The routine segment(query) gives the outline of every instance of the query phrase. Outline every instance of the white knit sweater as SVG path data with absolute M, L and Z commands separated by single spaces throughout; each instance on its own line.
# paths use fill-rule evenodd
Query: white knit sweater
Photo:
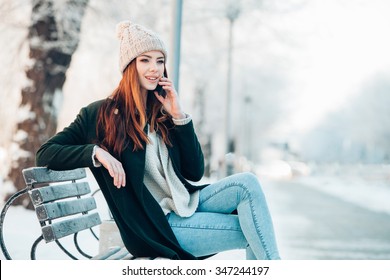
M 167 148 L 161 137 L 156 134 L 156 132 L 150 132 L 148 128 L 148 135 L 150 142 L 146 147 L 145 169 L 144 178 L 144 183 L 152 195 L 160 205 L 165 215 L 173 211 L 178 215 L 182 217 L 188 217 L 192 215 L 198 206 L 199 200 L 199 191 L 190 194 L 175 173 L 171 160 L 169 157 Z M 182 122 L 181 124 L 186 124 Z

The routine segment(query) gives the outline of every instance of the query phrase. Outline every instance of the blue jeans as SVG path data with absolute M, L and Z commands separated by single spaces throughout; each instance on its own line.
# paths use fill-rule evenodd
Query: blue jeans
M 173 212 L 167 215 L 168 221 L 181 247 L 196 256 L 204 256 L 228 250 L 237 249 L 246 249 L 246 253 L 247 259 L 280 259 L 275 238 L 273 226 L 267 204 L 259 182 L 256 176 L 251 173 L 242 173 L 230 176 L 208 186 L 200 191 L 200 198 L 199 205 L 195 213 L 190 217 L 180 217 Z M 231 213 L 237 209 L 237 215 Z

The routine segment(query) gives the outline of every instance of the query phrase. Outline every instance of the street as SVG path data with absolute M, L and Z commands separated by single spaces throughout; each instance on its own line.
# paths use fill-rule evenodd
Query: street
M 390 215 L 372 211 L 344 201 L 338 198 L 296 182 L 290 181 L 265 181 L 263 186 L 274 223 L 275 231 L 282 259 L 299 260 L 351 260 L 390 259 Z

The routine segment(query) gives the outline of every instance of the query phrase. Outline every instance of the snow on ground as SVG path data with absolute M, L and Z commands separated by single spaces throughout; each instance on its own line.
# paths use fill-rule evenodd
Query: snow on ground
M 373 211 L 386 213 L 390 214 L 390 165 L 346 165 L 344 166 L 332 166 L 318 169 L 313 175 L 299 178 L 296 181 L 339 198 L 343 200 Z
M 318 190 L 322 191 L 346 201 L 377 212 L 384 212 L 390 214 L 390 182 L 372 182 L 368 184 L 360 179 L 358 178 L 347 178 L 349 179 L 334 178 L 326 176 L 314 176 L 312 177 L 308 177 L 297 180 L 303 184 L 308 185 Z
M 272 180 L 285 180 L 303 184 L 315 189 L 370 210 L 378 212 L 390 213 L 390 165 L 382 164 L 371 164 L 364 165 L 360 164 L 342 165 L 337 164 L 319 165 L 309 165 L 302 162 L 293 162 L 279 160 L 268 162 L 256 168 L 256 174 L 261 178 Z

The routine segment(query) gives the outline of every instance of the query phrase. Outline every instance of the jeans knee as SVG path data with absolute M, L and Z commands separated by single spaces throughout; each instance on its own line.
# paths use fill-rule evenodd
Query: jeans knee
M 263 195 L 261 185 L 257 177 L 257 176 L 252 173 L 248 172 L 243 172 L 245 173 L 241 173 L 237 174 L 238 178 L 236 179 L 241 182 L 245 189 L 248 194 L 252 197 L 264 196 Z

